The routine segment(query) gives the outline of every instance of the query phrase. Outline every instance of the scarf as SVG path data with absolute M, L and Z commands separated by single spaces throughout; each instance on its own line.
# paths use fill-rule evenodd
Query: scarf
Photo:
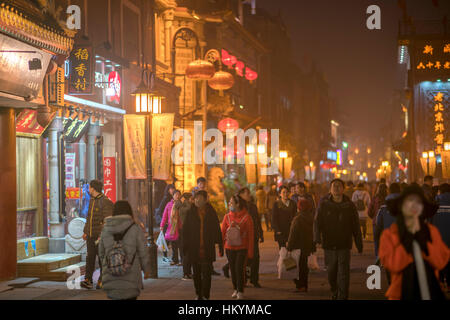
M 170 221 L 171 227 L 169 233 L 172 236 L 174 236 L 178 228 L 179 212 L 179 208 L 180 208 L 182 204 L 180 200 L 176 201 L 175 201 L 172 207 L 172 208 L 170 216 Z

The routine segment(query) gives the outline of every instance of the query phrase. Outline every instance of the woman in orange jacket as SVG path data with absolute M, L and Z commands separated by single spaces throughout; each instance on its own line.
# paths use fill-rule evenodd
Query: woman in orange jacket
M 247 259 L 253 259 L 254 245 L 253 222 L 251 216 L 248 214 L 246 201 L 236 194 L 230 200 L 229 206 L 231 211 L 224 217 L 221 228 L 222 232 L 222 238 L 224 242 L 224 246 L 229 263 L 234 291 L 231 298 L 243 299 L 244 286 L 245 280 L 245 267 L 247 264 Z
M 424 220 L 437 212 L 437 206 L 431 203 L 425 198 L 423 190 L 417 185 L 413 185 L 404 189 L 400 196 L 387 202 L 390 213 L 396 216 L 396 222 L 382 233 L 380 240 L 379 256 L 382 264 L 391 274 L 391 284 L 386 293 L 387 297 L 391 300 L 426 300 L 445 299 L 438 280 L 438 272 L 445 267 L 450 257 L 450 251 L 442 240 L 438 229 Z

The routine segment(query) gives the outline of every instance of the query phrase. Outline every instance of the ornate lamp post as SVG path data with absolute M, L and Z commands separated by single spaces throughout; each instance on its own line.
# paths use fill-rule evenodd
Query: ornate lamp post
M 153 87 L 154 74 L 145 69 L 142 73 L 142 77 L 141 82 L 137 88 L 132 94 L 136 98 L 135 113 L 146 117 L 146 134 L 147 156 L 147 165 L 148 207 L 148 213 L 147 217 L 148 221 L 148 246 L 150 261 L 150 278 L 158 278 L 157 247 L 154 240 L 153 231 L 153 184 L 152 161 L 152 148 L 151 129 L 152 115 L 156 113 L 161 113 L 161 102 L 164 97 L 156 91 L 152 89 Z

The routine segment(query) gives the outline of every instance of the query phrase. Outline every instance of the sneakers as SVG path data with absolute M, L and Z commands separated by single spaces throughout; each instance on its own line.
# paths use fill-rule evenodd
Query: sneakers
M 164 257 L 162 258 L 163 262 L 169 263 L 170 261 L 170 259 L 166 257 Z
M 192 277 L 188 275 L 184 275 L 181 279 L 181 280 L 186 281 L 192 280 Z
M 238 292 L 239 291 L 235 290 L 232 295 L 231 297 L 233 298 L 237 298 L 238 294 Z
M 93 285 L 91 281 L 89 280 L 85 280 L 81 282 L 80 285 L 82 287 L 86 289 L 93 289 Z
M 102 281 L 101 280 L 97 282 L 96 289 L 98 290 L 102 289 L 103 285 L 102 287 Z
M 212 270 L 211 274 L 217 276 L 221 274 L 219 273 L 214 270 Z
M 243 300 L 244 298 L 244 296 L 242 292 L 238 292 L 237 297 L 238 300 Z

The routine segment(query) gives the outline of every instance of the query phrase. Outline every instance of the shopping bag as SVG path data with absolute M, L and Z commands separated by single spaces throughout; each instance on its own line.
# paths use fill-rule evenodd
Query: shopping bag
M 160 232 L 156 242 L 156 244 L 161 252 L 166 252 L 168 251 L 168 247 L 165 239 L 164 234 L 163 232 Z
M 288 253 L 287 249 L 285 247 L 281 247 L 279 257 L 277 265 L 278 269 L 278 279 L 286 279 L 290 280 L 294 279 L 298 277 L 298 269 L 297 262 L 299 260 L 295 260 L 292 256 L 292 253 Z M 287 263 L 291 268 L 292 266 L 292 261 L 288 260 L 293 260 L 295 264 L 294 268 L 288 270 L 286 267 L 285 260 L 288 259 Z
M 308 257 L 308 268 L 311 270 L 320 270 L 320 267 L 318 263 L 317 256 L 317 255 L 313 253 L 309 256 Z
M 288 255 L 283 261 L 284 268 L 288 271 L 289 271 L 296 268 L 297 267 L 297 263 L 296 262 L 291 256 L 292 255 Z

